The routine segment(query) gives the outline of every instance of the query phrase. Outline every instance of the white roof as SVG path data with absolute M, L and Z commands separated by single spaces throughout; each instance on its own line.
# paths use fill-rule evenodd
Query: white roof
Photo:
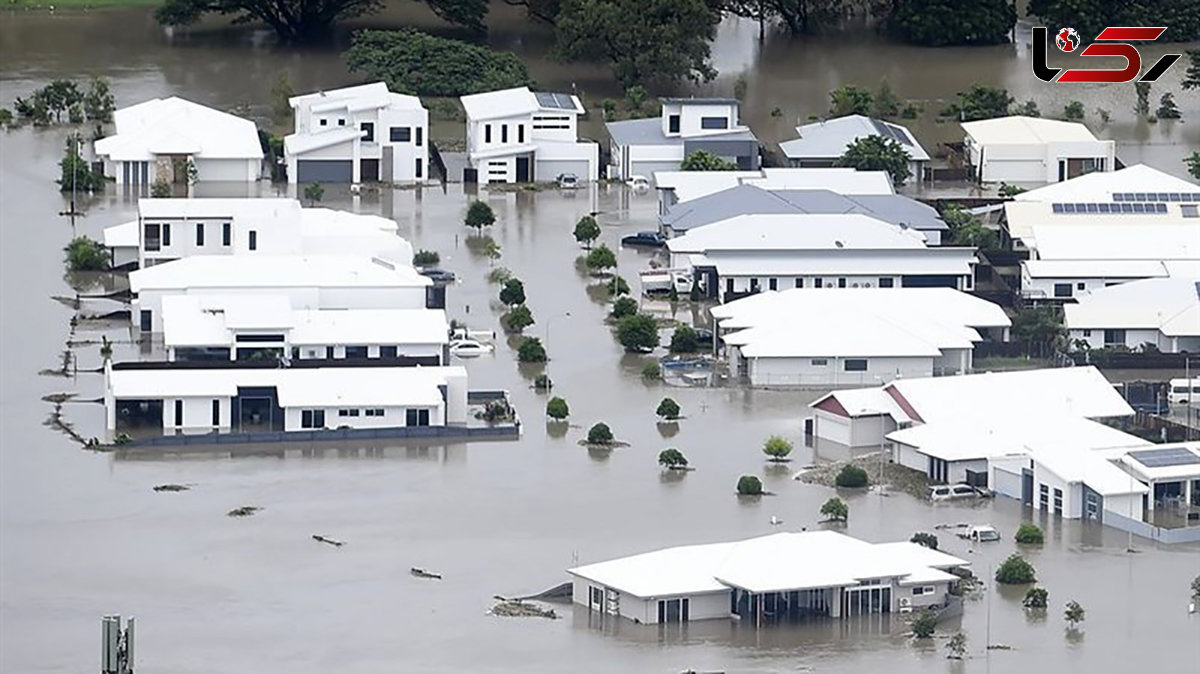
M 798 138 L 778 143 L 781 150 L 788 158 L 839 158 L 846 150 L 848 145 L 860 138 L 875 135 L 900 142 L 914 161 L 929 161 L 929 155 L 906 127 L 860 115 L 849 115 L 843 117 L 810 123 L 796 127 Z
M 1147 480 L 1161 480 L 1200 479 L 1200 462 L 1189 462 L 1180 460 L 1168 461 L 1166 465 L 1159 465 L 1152 459 L 1147 459 L 1145 455 L 1132 454 L 1123 451 L 1117 459 L 1136 474 Z M 1155 445 L 1134 450 L 1135 453 L 1141 450 L 1152 452 L 1151 456 L 1168 453 L 1189 454 L 1200 460 L 1200 442 L 1185 442 L 1166 445 Z M 1156 464 L 1147 465 L 1143 461 Z
M 941 247 L 884 251 L 846 250 L 792 250 L 764 253 L 753 251 L 712 251 L 709 255 L 693 254 L 688 256 L 690 266 L 714 266 L 721 276 L 768 276 L 783 277 L 809 275 L 833 277 L 843 275 L 897 275 L 920 274 L 963 276 L 970 273 L 972 265 L 975 261 L 974 249 Z M 825 286 L 824 290 L 832 291 L 837 289 Z
M 425 309 L 365 309 L 361 310 L 308 310 L 296 312 L 290 342 L 296 345 L 349 344 L 419 344 L 440 345 L 448 342 L 449 323 L 443 310 Z
M 887 438 L 895 442 L 917 448 L 921 453 L 947 461 L 958 461 L 1027 454 L 1041 456 L 1080 451 L 1092 452 L 1117 448 L 1139 447 L 1151 444 L 1138 437 L 1090 420 L 1076 417 L 1051 417 L 1040 415 L 1026 418 L 1019 423 L 1008 423 L 1004 419 L 949 421 L 916 425 L 888 433 Z
M 911 421 L 906 412 L 901 408 L 893 397 L 884 392 L 883 388 L 865 388 L 863 389 L 851 389 L 835 390 L 810 403 L 809 407 L 815 409 L 821 406 L 824 401 L 832 399 L 845 410 L 850 419 L 868 416 L 888 415 L 898 422 Z
M 1005 227 L 1013 238 L 1022 240 L 1027 247 L 1033 248 L 1037 245 L 1035 234 L 1037 228 L 1050 226 L 1063 228 L 1082 238 L 1089 236 L 1092 231 L 1113 227 L 1149 227 L 1154 228 L 1167 226 L 1198 227 L 1196 218 L 1184 215 L 1181 203 L 1160 203 L 1153 206 L 1165 208 L 1165 212 L 1136 213 L 1112 212 L 1110 210 L 1123 204 L 1133 209 L 1133 203 L 1115 202 L 1109 204 L 1110 213 L 1098 213 L 1066 212 L 1065 208 L 1077 209 L 1076 204 L 1044 201 L 1008 201 L 1003 204 L 1005 215 Z M 1098 209 L 1111 198 L 1102 198 L 1082 205 L 1093 204 Z
M 1090 279 L 1094 278 L 1115 279 L 1143 279 L 1169 276 L 1166 264 L 1160 261 L 1146 260 L 1025 260 L 1020 263 L 1031 279 Z
M 1079 482 L 1085 484 L 1091 489 L 1104 496 L 1126 494 L 1143 494 L 1149 491 L 1148 487 L 1134 478 L 1128 473 L 1100 454 L 1078 449 L 1037 452 L 1032 456 L 1034 461 L 1069 483 Z
M 191 294 L 187 295 L 170 295 L 162 298 L 162 313 L 164 342 L 167 347 L 196 346 L 215 346 L 232 344 L 235 330 L 287 330 L 293 323 L 291 303 L 284 295 L 256 294 L 226 295 L 214 294 Z
M 231 397 L 237 395 L 238 387 L 256 386 L 277 388 L 279 406 L 286 408 L 308 406 L 314 407 L 365 406 L 394 407 L 441 407 L 443 400 L 439 387 L 447 384 L 447 378 L 466 377 L 462 367 L 416 367 L 352 368 L 329 368 L 211 369 L 195 370 L 177 369 L 131 370 L 112 370 L 108 378 L 108 385 L 116 399 L 152 399 L 186 397 Z
M 971 327 L 1008 327 L 1012 323 L 1001 306 L 970 294 L 950 288 L 894 288 L 890 289 L 816 288 L 799 288 L 762 292 L 714 307 L 709 311 L 724 329 L 769 324 L 777 317 L 818 315 L 833 308 L 887 315 L 918 315 L 924 320 L 937 320 L 948 324 L 955 323 Z
M 302 210 L 300 202 L 296 199 L 284 198 L 142 198 L 138 200 L 138 215 L 143 219 L 210 218 L 299 219 Z
M 248 120 L 177 97 L 155 99 L 117 110 L 114 114 L 115 134 L 95 142 L 95 153 L 117 161 L 151 160 L 155 154 L 172 154 L 192 155 L 204 159 L 260 159 L 263 155 L 255 124 Z
M 842 195 L 890 195 L 895 193 L 891 179 L 885 171 L 859 171 L 852 168 L 765 168 L 758 171 L 659 171 L 654 173 L 654 180 L 657 188 L 674 190 L 676 201 L 682 202 L 705 196 L 744 184 L 756 186 L 766 190 L 787 190 L 826 189 Z
M 911 549 L 912 543 L 873 544 L 831 531 L 774 534 L 731 543 L 676 547 L 571 569 L 569 573 L 643 598 L 721 592 L 736 587 L 755 592 L 762 592 L 856 585 L 862 580 L 878 578 L 930 578 L 939 569 L 968 565 L 966 560 L 930 550 L 926 553 Z
M 106 247 L 111 248 L 138 248 L 140 245 L 140 234 L 139 221 L 135 220 L 127 222 L 105 228 L 103 234 L 103 242 Z
M 1055 202 L 1112 202 L 1114 193 L 1163 193 L 1200 192 L 1200 186 L 1143 164 L 1136 164 L 1119 170 L 1108 172 L 1094 172 L 1020 193 L 1013 197 L 1016 201 Z
M 1170 337 L 1200 336 L 1200 278 L 1154 278 L 1119 284 L 1077 296 L 1077 303 L 1065 305 L 1065 324 L 1068 329 L 1155 329 Z
M 239 256 L 203 255 L 180 259 L 132 272 L 129 276 L 131 290 L 136 294 L 148 289 L 197 291 L 203 289 L 237 288 L 330 287 L 422 287 L 431 285 L 430 279 L 418 273 L 411 267 L 390 265 L 380 260 L 363 257 L 323 256 Z
M 326 111 L 338 109 L 347 109 L 353 112 L 385 107 L 414 110 L 423 109 L 420 99 L 416 96 L 391 92 L 383 81 L 311 93 L 290 98 L 288 103 L 294 108 L 307 105 L 315 111 Z
M 577 96 L 566 94 L 552 94 L 552 96 L 568 101 L 573 105 L 573 110 L 557 106 L 544 106 L 539 101 L 538 92 L 533 92 L 527 87 L 514 88 L 461 96 L 460 100 L 466 113 L 468 120 L 485 120 L 529 114 L 543 110 L 550 112 L 583 115 L 584 109 Z
M 739 347 L 742 355 L 748 358 L 849 357 L 937 357 L 942 355 L 942 349 L 968 349 L 981 338 L 976 331 L 967 327 L 927 321 L 923 316 L 906 318 L 894 314 L 885 316 L 848 310 L 834 309 L 820 314 L 821 321 L 813 321 L 811 316 L 794 316 L 755 327 L 736 331 L 723 337 L 726 344 Z
M 1200 261 L 1200 219 L 1194 223 L 1154 225 L 1148 224 L 1127 225 L 1115 224 L 1090 227 L 1083 229 L 1060 225 L 1039 225 L 1034 227 L 1034 236 L 1038 258 L 1048 260 L 1147 260 L 1154 261 L 1175 260 Z
M 703 253 L 718 251 L 826 250 L 849 249 L 881 250 L 925 248 L 925 235 L 917 230 L 903 228 L 862 214 L 753 214 L 738 216 L 692 229 L 682 236 L 670 239 L 666 244 L 672 253 L 690 252 Z
M 1010 116 L 998 118 L 966 122 L 961 124 L 964 131 L 979 144 L 1032 144 L 1056 142 L 1072 142 L 1087 141 L 1098 142 L 1098 140 L 1084 124 L 1051 119 L 1020 116 Z
M 307 133 L 293 133 L 284 137 L 284 146 L 286 155 L 296 155 L 331 146 L 349 142 L 362 136 L 364 132 L 361 128 L 349 127 L 334 127 Z

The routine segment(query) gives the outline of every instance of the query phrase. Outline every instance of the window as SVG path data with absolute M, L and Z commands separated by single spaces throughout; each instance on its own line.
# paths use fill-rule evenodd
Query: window
M 1040 508 L 1043 510 L 1048 510 L 1049 506 L 1049 489 L 1047 485 L 1039 482 L 1039 496 Z
M 485 124 L 484 131 L 484 143 L 492 143 L 492 129 L 491 124 Z
M 222 223 L 222 245 L 227 247 L 231 245 L 231 223 Z
M 518 124 L 517 127 L 518 139 L 518 143 L 525 143 L 525 124 Z
M 415 127 L 415 146 L 423 146 L 423 127 Z
M 1082 331 L 1082 336 L 1085 337 L 1090 337 L 1091 335 L 1091 331 L 1090 329 L 1086 329 Z
M 381 346 L 379 353 L 381 359 L 396 359 L 398 351 L 396 346 Z
M 878 280 L 878 287 L 883 288 L 890 288 L 894 287 L 894 279 L 890 277 L 880 277 Z
M 810 364 L 813 366 L 823 367 L 828 365 L 828 359 L 819 358 L 817 359 L 811 359 Z
M 164 223 L 162 226 L 162 246 L 171 246 L 171 225 L 168 223 Z
M 415 169 L 414 174 L 416 178 L 423 178 L 423 163 L 421 158 L 415 158 Z
M 729 125 L 728 117 L 701 117 L 701 129 L 727 129 Z
M 332 346 L 325 346 L 325 358 L 331 360 L 335 358 L 335 348 Z
M 338 126 L 345 126 L 346 121 L 344 118 L 340 118 L 339 120 L 338 118 Z
M 750 292 L 758 292 L 760 289 L 759 284 L 759 280 L 756 278 L 750 278 Z
M 671 623 L 681 623 L 689 621 L 689 598 L 661 600 L 657 601 L 658 624 Z
M 796 278 L 794 281 L 794 287 L 797 288 L 802 288 L 804 287 L 804 283 L 803 278 Z
M 851 372 L 865 372 L 868 368 L 868 359 L 846 359 L 844 362 L 844 371 Z
M 370 122 L 363 122 L 359 125 L 362 131 L 362 140 L 369 142 L 374 142 L 374 123 Z
M 409 142 L 411 138 L 411 127 L 391 127 L 389 131 L 389 138 L 391 142 Z
M 205 225 L 202 223 L 197 223 L 195 227 L 196 235 L 196 246 L 201 247 L 205 246 Z
M 1055 514 L 1061 515 L 1063 511 L 1063 491 L 1059 488 L 1055 487 L 1053 491 L 1054 501 L 1054 510 Z
M 768 281 L 768 288 L 773 291 L 777 290 L 777 278 L 770 278 Z
M 338 409 L 338 417 L 360 417 L 360 409 Z
M 148 252 L 152 252 L 161 250 L 162 241 L 161 240 L 161 225 L 153 223 L 148 223 L 144 225 L 144 235 L 143 240 L 144 250 Z
M 1123 345 L 1126 343 L 1126 331 L 1122 329 L 1106 329 L 1104 332 L 1104 344 L 1106 347 Z
M 841 288 L 845 288 L 847 284 L 847 282 L 845 278 L 839 278 L 838 281 L 838 287 Z
M 370 417 L 385 417 L 385 412 L 384 408 L 370 408 L 365 410 L 365 416 Z
M 219 399 L 214 399 L 211 406 L 212 412 L 212 426 L 219 426 L 221 417 L 220 412 L 220 407 L 221 407 Z
M 327 126 L 328 120 L 323 118 L 319 119 L 319 126 Z
M 257 232 L 252 229 L 249 233 L 248 248 L 251 252 L 257 250 Z
M 139 329 L 143 332 L 150 332 L 152 329 L 152 310 L 141 310 L 139 317 Z
M 1056 283 L 1054 286 L 1054 297 L 1059 298 L 1073 297 L 1072 284 L 1068 283 Z
M 823 286 L 823 279 L 820 277 L 816 277 L 814 280 L 814 287 L 817 288 L 822 288 Z
M 676 114 L 668 116 L 668 133 L 680 133 L 680 115 Z
M 501 124 L 501 143 L 508 143 L 508 124 Z
M 368 356 L 368 346 L 345 346 L 345 358 L 351 358 L 366 359 Z
M 174 426 L 183 426 L 183 401 L 177 398 L 174 402 Z
M 408 409 L 406 412 L 406 426 L 429 426 L 429 409 Z
M 913 596 L 919 596 L 933 594 L 936 589 L 932 586 L 920 586 L 912 588 L 912 592 Z
M 325 414 L 324 410 L 302 410 L 301 415 L 301 428 L 306 429 L 319 429 L 325 427 Z
M 1076 284 L 1076 289 L 1080 291 L 1082 291 L 1086 289 L 1086 284 L 1082 282 L 1080 282 Z

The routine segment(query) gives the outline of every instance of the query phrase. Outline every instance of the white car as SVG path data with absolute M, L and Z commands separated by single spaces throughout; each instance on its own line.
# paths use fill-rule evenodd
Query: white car
M 492 352 L 493 346 L 489 344 L 485 344 L 473 339 L 458 339 L 449 343 L 449 349 L 452 354 L 460 358 L 474 358 Z
M 626 184 L 628 185 L 636 191 L 644 191 L 649 190 L 651 185 L 649 179 L 641 175 L 633 175 L 626 180 Z
M 980 495 L 977 489 L 967 484 L 956 484 L 954 485 L 941 485 L 929 487 L 929 499 L 933 501 L 940 501 L 964 498 L 972 498 Z
M 994 527 L 987 525 L 978 525 L 970 528 L 964 533 L 959 533 L 959 537 L 976 542 L 992 542 L 1000 540 L 1000 535 Z

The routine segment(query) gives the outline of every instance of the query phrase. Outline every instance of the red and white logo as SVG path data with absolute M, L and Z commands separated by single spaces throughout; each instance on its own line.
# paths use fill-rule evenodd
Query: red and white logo
M 1056 45 L 1061 51 L 1069 53 L 1075 51 L 1078 47 L 1080 43 L 1080 38 L 1077 32 L 1074 28 L 1067 27 L 1060 29 L 1056 36 Z
M 1165 54 L 1139 78 L 1141 71 L 1141 56 L 1137 48 L 1128 42 L 1143 41 L 1154 41 L 1166 31 L 1166 27 L 1107 27 L 1100 32 L 1093 43 L 1078 51 L 1078 56 L 1118 56 L 1125 59 L 1126 67 L 1118 69 L 1072 69 L 1052 68 L 1047 65 L 1047 54 L 1048 32 L 1046 27 L 1034 27 L 1032 33 L 1033 54 L 1032 67 L 1035 76 L 1046 82 L 1063 83 L 1124 83 L 1136 80 L 1140 82 L 1153 82 L 1160 78 L 1182 55 L 1178 54 Z M 1076 53 L 1081 43 L 1080 36 L 1074 28 L 1064 27 L 1055 34 L 1055 44 L 1063 53 Z

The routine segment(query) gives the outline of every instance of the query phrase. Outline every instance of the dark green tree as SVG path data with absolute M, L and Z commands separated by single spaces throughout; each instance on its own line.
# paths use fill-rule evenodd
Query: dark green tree
M 1073 600 L 1066 603 L 1064 614 L 1064 619 L 1068 622 L 1069 628 L 1073 630 L 1080 623 L 1084 621 L 1085 617 L 1085 609 L 1077 602 Z
M 699 340 L 696 330 L 689 326 L 685 325 L 680 325 L 674 331 L 671 338 L 669 346 L 669 351 L 673 353 L 693 353 L 699 350 Z
M 325 191 L 323 186 L 319 183 L 312 183 L 304 187 L 303 192 L 304 199 L 308 200 L 310 206 L 314 206 L 323 199 L 323 196 Z
M 115 109 L 115 98 L 111 91 L 108 79 L 104 77 L 96 77 L 91 80 L 88 91 L 83 98 L 84 111 L 88 120 L 104 123 L 111 122 L 113 113 Z
M 999 243 L 999 236 L 997 232 L 989 228 L 977 217 L 964 210 L 957 204 L 947 204 L 942 211 L 942 218 L 950 229 L 950 243 L 955 245 L 975 247 L 987 250 L 997 248 Z
M 658 457 L 658 462 L 661 466 L 670 470 L 675 470 L 686 469 L 688 465 L 688 460 L 677 448 L 669 448 L 661 451 Z
M 1184 162 L 1188 169 L 1190 175 L 1196 180 L 1200 180 L 1200 152 L 1193 152 L 1184 158 Z
M 1142 117 L 1147 117 L 1150 112 L 1150 108 L 1149 97 L 1152 83 L 1139 81 L 1134 83 L 1135 88 L 1136 100 L 1134 111 L 1137 116 Z
M 867 487 L 869 480 L 867 473 L 863 468 L 850 464 L 846 464 L 840 471 L 835 479 L 835 486 L 843 488 L 858 488 Z
M 440 260 L 440 256 L 436 251 L 422 250 L 418 250 L 413 257 L 413 264 L 416 266 L 433 266 L 438 264 Z
M 108 249 L 101 243 L 86 236 L 77 236 L 63 249 L 66 256 L 67 267 L 72 271 L 103 271 L 109 269 L 110 263 L 110 257 Z
M 559 421 L 566 419 L 569 415 L 569 407 L 566 401 L 560 397 L 553 397 L 547 402 L 546 409 L 546 415 L 550 418 Z
M 1033 566 L 1019 554 L 1012 554 L 998 567 L 995 573 L 995 580 L 1002 584 L 1029 584 L 1036 582 L 1036 575 Z
M 0 107 L 0 128 L 8 127 L 13 124 L 14 119 L 12 111 L 7 108 Z
M 617 266 L 617 260 L 614 252 L 604 244 L 603 243 L 591 250 L 586 257 L 585 264 L 590 271 L 600 273 Z
M 975 83 L 968 90 L 957 93 L 958 102 L 950 108 L 949 113 L 963 121 L 970 121 L 1003 117 L 1009 115 L 1009 107 L 1014 101 L 1007 89 L 987 86 Z
M 1025 343 L 1028 350 L 1031 354 L 1042 356 L 1048 355 L 1061 345 L 1065 335 L 1060 312 L 1053 307 L 1042 306 L 1040 307 L 1024 307 L 1018 310 L 1012 321 L 1012 335 L 1017 341 Z
M 848 145 L 841 157 L 835 162 L 835 166 L 854 168 L 861 171 L 872 170 L 886 171 L 896 186 L 903 185 L 911 175 L 909 164 L 911 157 L 900 143 L 892 139 L 876 135 L 871 135 L 858 138 Z
M 680 165 L 681 170 L 688 171 L 729 171 L 737 169 L 735 164 L 705 150 L 694 150 L 686 155 Z
M 1186 42 L 1200 39 L 1200 5 L 1193 0 L 1155 0 L 1151 2 L 1128 2 L 1124 0 L 1030 0 L 1027 14 L 1039 18 L 1046 26 L 1071 26 L 1077 29 L 1084 43 L 1090 42 L 1107 26 L 1167 26 L 1167 30 L 1158 42 Z
M 819 510 L 820 514 L 826 516 L 827 520 L 837 522 L 845 522 L 848 518 L 849 508 L 840 498 L 834 497 L 826 501 Z
M 939 542 L 938 538 L 935 534 L 924 532 L 917 532 L 910 538 L 910 542 L 916 543 L 933 550 L 937 550 L 939 546 Z
M 456 96 L 528 85 L 531 81 L 526 67 L 515 55 L 456 40 L 434 36 L 411 29 L 396 30 L 362 30 L 354 34 L 350 48 L 343 54 L 349 70 L 369 78 L 384 80 L 392 91 L 422 96 Z
M 630 292 L 630 287 L 624 278 L 618 275 L 614 275 L 605 285 L 606 290 L 611 296 L 616 297 L 623 295 L 628 295 Z
M 1041 117 L 1041 113 L 1036 101 L 1031 99 L 1024 102 L 1024 103 L 1010 107 L 1010 113 L 1016 115 L 1031 117 Z
M 726 0 L 723 4 L 724 11 L 762 22 L 777 22 L 783 25 L 793 36 L 814 31 L 822 26 L 836 24 L 853 3 L 847 0 Z
M 1181 119 L 1181 113 L 1170 92 L 1164 92 L 1160 99 L 1160 104 L 1156 111 L 1156 115 L 1160 120 L 1165 119 Z
M 587 443 L 595 445 L 611 445 L 614 440 L 613 433 L 607 424 L 601 422 L 595 424 L 588 430 L 587 437 Z
M 1181 83 L 1182 89 L 1187 90 L 1195 88 L 1200 88 L 1200 49 L 1186 50 L 1186 52 L 1189 62 Z
M 1037 587 L 1030 587 L 1027 591 L 1023 599 L 1022 604 L 1025 608 L 1038 609 L 1045 609 L 1048 605 L 1048 592 L 1045 588 Z
M 742 475 L 737 482 L 736 489 L 738 496 L 756 496 L 764 494 L 761 480 L 757 477 L 752 475 Z
M 376 12 L 382 5 L 381 0 L 167 0 L 155 10 L 155 18 L 162 25 L 191 25 L 207 14 L 219 14 L 233 17 L 234 23 L 262 22 L 272 29 L 281 41 L 294 43 L 315 42 L 329 37 L 333 25 L 337 22 Z
M 484 227 L 494 224 L 495 220 L 495 214 L 490 205 L 485 202 L 477 200 L 473 200 L 470 204 L 465 217 L 464 224 L 479 231 Z
M 620 319 L 635 315 L 639 309 L 637 301 L 630 297 L 624 296 L 616 299 L 613 304 L 610 314 L 611 318 Z
M 1015 541 L 1022 544 L 1039 545 L 1043 543 L 1044 539 L 1044 534 L 1041 528 L 1031 523 L 1026 522 L 1020 524 L 1014 537 Z
M 651 351 L 659 345 L 659 337 L 657 325 L 655 319 L 651 316 L 643 314 L 622 317 L 618 322 L 617 334 L 618 340 L 627 351 L 634 352 L 642 352 Z
M 875 94 L 872 105 L 872 113 L 875 117 L 888 119 L 896 117 L 900 114 L 900 101 L 892 90 L 888 80 L 882 79 L 879 88 Z
M 669 397 L 663 398 L 656 409 L 656 416 L 666 420 L 674 420 L 679 418 L 681 411 L 680 407 L 676 401 Z
M 75 82 L 64 79 L 55 79 L 36 93 L 34 97 L 40 97 L 49 112 L 53 113 L 56 121 L 61 122 L 62 114 L 75 105 L 83 102 L 84 96 Z
M 1085 110 L 1082 102 L 1073 100 L 1064 106 L 1063 117 L 1066 121 L 1081 122 L 1085 119 Z
M 102 172 L 93 170 L 86 160 L 81 157 L 77 150 L 78 138 L 73 136 L 67 140 L 66 146 L 63 157 L 60 161 L 60 175 L 59 184 L 61 192 L 89 192 L 102 190 L 106 181 Z
M 535 337 L 525 337 L 521 342 L 518 348 L 518 361 L 524 363 L 538 363 L 547 361 L 547 354 L 544 347 L 539 339 Z
M 932 637 L 936 629 L 937 621 L 936 613 L 931 610 L 921 610 L 912 622 L 913 637 L 920 639 L 924 639 Z
M 985 45 L 1006 43 L 1017 18 L 1014 6 L 1007 0 L 892 0 L 890 16 L 885 20 L 890 33 L 906 42 L 933 47 L 956 45 Z
M 519 333 L 535 323 L 531 310 L 525 304 L 517 304 L 501 316 L 501 323 L 506 331 L 514 333 Z
M 601 230 L 594 217 L 589 215 L 582 218 L 578 221 L 573 232 L 575 240 L 590 250 L 592 243 L 601 235 Z
M 526 299 L 523 283 L 519 279 L 511 278 L 504 283 L 499 293 L 499 298 L 501 302 L 507 306 L 519 305 L 524 303 Z
M 608 66 L 623 88 L 658 80 L 665 84 L 676 84 L 685 80 L 699 82 L 711 80 L 717 74 L 710 63 L 710 43 L 715 37 L 720 11 L 703 0 L 564 0 L 555 20 L 556 52 L 565 59 L 595 61 Z
M 864 115 L 871 114 L 873 99 L 871 92 L 866 89 L 852 85 L 842 85 L 830 92 L 830 106 L 829 113 L 831 117 L 840 117 L 853 114 Z

